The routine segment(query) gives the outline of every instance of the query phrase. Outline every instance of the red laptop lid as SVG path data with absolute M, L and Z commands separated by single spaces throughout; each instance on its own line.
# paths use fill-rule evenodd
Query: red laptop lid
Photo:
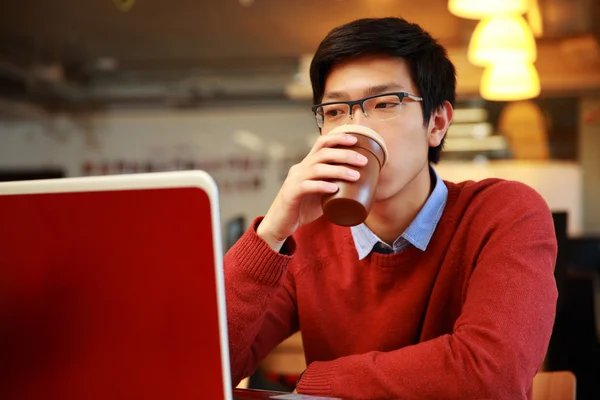
M 177 172 L 113 177 L 84 178 L 0 184 L 0 399 L 72 400 L 77 399 L 222 399 L 231 397 L 227 348 L 217 197 L 214 182 L 203 172 Z

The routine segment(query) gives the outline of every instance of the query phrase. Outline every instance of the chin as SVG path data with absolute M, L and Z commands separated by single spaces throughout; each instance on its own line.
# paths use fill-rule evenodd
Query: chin
M 392 186 L 384 184 L 380 182 L 378 185 L 374 198 L 374 202 L 379 202 L 388 200 L 392 198 L 402 190 L 403 186 L 397 187 Z

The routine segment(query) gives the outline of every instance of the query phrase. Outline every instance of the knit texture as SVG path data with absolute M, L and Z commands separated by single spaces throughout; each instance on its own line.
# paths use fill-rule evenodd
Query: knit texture
M 446 183 L 449 191 L 445 211 L 425 252 L 411 246 L 397 254 L 372 254 L 359 261 L 349 228 L 339 227 L 321 219 L 298 230 L 286 243 L 290 256 L 275 253 L 256 233 L 259 217 L 224 258 L 232 377 L 235 384 L 252 373 L 273 347 L 301 328 L 307 365 L 297 387 L 298 393 L 358 399 L 410 398 L 431 399 L 475 398 L 480 399 L 524 399 L 530 397 L 532 381 L 544 358 L 553 326 L 557 296 L 554 272 L 557 248 L 551 213 L 543 199 L 531 188 L 517 182 L 490 179 L 480 182 Z

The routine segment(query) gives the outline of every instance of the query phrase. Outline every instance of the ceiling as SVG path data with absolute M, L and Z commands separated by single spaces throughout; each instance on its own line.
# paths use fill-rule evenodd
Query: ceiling
M 91 60 L 101 57 L 114 57 L 124 66 L 142 67 L 149 62 L 167 66 L 207 60 L 294 57 L 314 50 L 320 40 L 334 26 L 361 17 L 396 15 L 420 23 L 434 35 L 447 45 L 460 43 L 470 29 L 462 29 L 464 21 L 448 14 L 446 0 L 415 1 L 411 0 L 256 0 L 249 6 L 242 6 L 239 0 L 137 0 L 129 12 L 120 12 L 113 3 L 126 0 L 106 0 L 91 2 L 72 0 L 28 0 L 22 1 L 3 1 L 0 6 L 1 24 L 0 33 L 4 39 L 19 41 L 27 47 L 37 47 L 45 57 L 84 57 Z
M 281 94 L 283 82 L 288 81 L 298 67 L 298 57 L 313 52 L 324 35 L 335 26 L 362 17 L 401 16 L 424 27 L 445 46 L 460 55 L 466 47 L 475 22 L 454 17 L 447 11 L 447 0 L 137 0 L 128 12 L 120 11 L 114 2 L 127 2 L 132 0 L 104 0 L 92 2 L 73 0 L 33 0 L 11 1 L 0 1 L 0 96 L 30 99 L 61 99 L 82 100 L 93 89 L 98 97 L 122 96 L 125 85 L 131 91 L 137 87 L 136 96 L 157 96 L 164 92 L 166 81 L 171 90 L 192 92 L 198 98 L 214 91 L 215 82 L 221 82 L 221 93 L 224 79 L 251 92 L 258 87 Z M 579 57 L 597 49 L 596 26 L 600 25 L 600 15 L 596 0 L 540 0 L 545 32 L 539 43 L 551 49 L 540 54 L 558 55 L 550 51 L 565 40 L 571 40 L 570 54 Z

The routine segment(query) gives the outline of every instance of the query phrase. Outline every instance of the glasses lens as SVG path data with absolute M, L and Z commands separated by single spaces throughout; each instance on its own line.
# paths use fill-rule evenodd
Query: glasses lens
M 322 112 L 321 108 L 318 108 L 315 113 L 315 116 L 317 124 L 319 128 L 322 128 L 324 124 L 324 121 Z
M 320 117 L 325 125 L 332 125 L 330 126 L 339 125 L 345 123 L 348 118 L 349 112 L 349 105 L 342 103 L 336 103 L 319 107 L 316 113 L 318 122 Z
M 402 102 L 398 95 L 386 95 L 369 99 L 364 102 L 364 108 L 369 118 L 375 120 L 384 120 L 394 118 L 401 114 Z

